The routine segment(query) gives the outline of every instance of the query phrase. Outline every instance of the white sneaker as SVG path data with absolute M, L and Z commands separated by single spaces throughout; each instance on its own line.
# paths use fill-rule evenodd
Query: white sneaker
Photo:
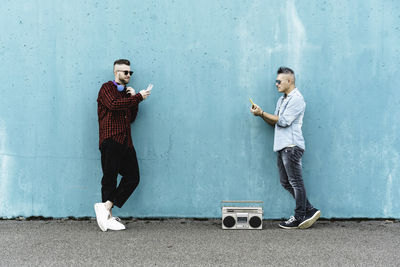
M 116 217 L 111 217 L 111 218 L 107 220 L 106 224 L 106 228 L 112 230 L 124 230 L 126 229 L 125 225 L 121 222 L 120 218 Z
M 107 227 L 106 223 L 110 216 L 110 214 L 109 210 L 106 209 L 105 204 L 106 203 L 96 203 L 94 206 L 97 221 L 98 225 L 102 231 L 107 231 Z

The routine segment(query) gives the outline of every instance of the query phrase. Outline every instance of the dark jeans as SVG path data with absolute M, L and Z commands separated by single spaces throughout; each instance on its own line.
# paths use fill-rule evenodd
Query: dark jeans
M 105 202 L 108 200 L 112 202 L 117 207 L 121 208 L 139 184 L 140 179 L 138 162 L 137 161 L 136 152 L 134 148 L 129 148 L 125 145 L 120 144 L 111 139 L 107 139 L 100 145 L 101 157 L 101 161 L 103 173 L 103 177 L 101 182 L 102 186 L 101 190 L 102 192 L 102 201 Z M 117 185 L 117 179 L 119 173 L 123 176 L 118 186 Z
M 296 146 L 294 147 L 288 147 L 278 151 L 278 156 L 277 163 L 279 171 L 280 177 L 280 182 L 283 187 L 293 196 L 296 202 L 295 213 L 295 218 L 301 220 L 305 217 L 305 213 L 313 208 L 313 207 L 309 202 L 306 196 L 306 192 L 304 184 L 302 177 L 302 163 L 301 161 L 304 150 Z

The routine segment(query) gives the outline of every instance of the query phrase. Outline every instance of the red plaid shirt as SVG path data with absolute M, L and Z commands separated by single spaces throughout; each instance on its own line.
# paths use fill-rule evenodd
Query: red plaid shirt
M 133 147 L 131 135 L 131 129 L 130 124 L 136 119 L 139 104 L 143 99 L 140 93 L 132 96 L 125 91 L 119 92 L 113 82 L 109 80 L 109 82 L 104 83 L 100 89 L 97 100 L 98 104 L 99 140 L 99 147 L 105 139 L 110 138 L 121 144 L 126 143 L 128 147 Z

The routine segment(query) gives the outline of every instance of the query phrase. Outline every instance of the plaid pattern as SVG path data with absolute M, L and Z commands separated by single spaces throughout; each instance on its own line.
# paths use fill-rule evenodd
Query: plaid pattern
M 99 139 L 99 147 L 105 139 L 110 138 L 119 143 L 124 144 L 126 143 L 128 147 L 133 147 L 131 135 L 131 129 L 130 125 L 136 118 L 139 104 L 143 99 L 140 93 L 132 96 L 125 91 L 119 92 L 113 82 L 109 80 L 109 82 L 104 83 L 100 89 L 97 100 L 98 104 Z

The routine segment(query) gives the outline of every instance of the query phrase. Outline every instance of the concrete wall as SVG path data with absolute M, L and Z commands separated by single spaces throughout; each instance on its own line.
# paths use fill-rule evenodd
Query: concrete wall
M 293 213 L 294 202 L 279 184 L 276 156 L 272 150 L 273 128 L 249 113 L 249 96 L 267 111 L 273 112 L 278 95 L 274 85 L 276 69 L 283 64 L 292 67 L 297 73 L 297 85 L 306 99 L 307 106 L 303 129 L 306 141 L 306 152 L 303 159 L 304 177 L 310 201 L 322 211 L 324 217 L 400 217 L 399 92 L 400 2 L 387 0 L 340 1 L 264 1 L 214 0 L 192 1 L 183 0 L 147 1 L 3 1 L 0 13 L 0 79 L 2 85 L 0 103 L 0 217 L 29 216 L 94 216 L 93 204 L 101 199 L 100 188 L 101 170 L 98 146 L 97 93 L 103 82 L 113 79 L 112 64 L 116 58 L 129 58 L 135 71 L 131 85 L 136 89 L 144 89 L 150 81 L 155 85 L 152 96 L 140 105 L 140 111 L 132 131 L 141 170 L 141 182 L 137 190 L 122 209 L 114 212 L 121 216 L 150 217 L 220 217 L 220 200 L 264 200 L 265 218 L 285 218 Z

